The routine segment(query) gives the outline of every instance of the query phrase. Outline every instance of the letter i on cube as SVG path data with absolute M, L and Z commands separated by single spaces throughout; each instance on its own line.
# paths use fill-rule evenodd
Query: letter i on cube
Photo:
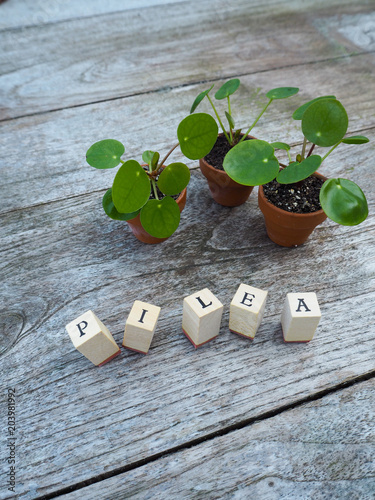
M 288 293 L 285 301 L 281 319 L 284 341 L 287 342 L 309 342 L 313 337 L 321 317 L 321 314 L 316 294 L 312 292 L 306 292 L 302 293 Z
M 196 348 L 210 341 L 218 335 L 220 328 L 223 310 L 223 305 L 208 288 L 204 289 L 185 298 L 183 304 L 183 311 L 182 328 L 185 334 Z
M 67 325 L 66 329 L 76 349 L 94 364 L 100 366 L 109 361 L 121 352 L 113 337 L 108 329 L 91 310 L 89 310 Z
M 268 292 L 242 283 L 237 290 L 230 305 L 229 329 L 233 332 L 241 335 L 249 339 L 253 339 L 258 329 L 263 317 Z
M 123 346 L 131 350 L 145 354 L 147 354 L 149 350 L 154 334 L 161 309 L 160 307 L 151 304 L 136 300 L 127 319 L 124 333 Z

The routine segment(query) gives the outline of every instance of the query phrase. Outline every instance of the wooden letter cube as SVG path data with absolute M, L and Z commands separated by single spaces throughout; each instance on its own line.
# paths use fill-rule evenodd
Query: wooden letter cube
M 321 314 L 316 294 L 312 292 L 304 292 L 302 293 L 288 293 L 285 300 L 284 307 L 281 318 L 282 329 L 285 342 L 309 342 L 313 337 L 321 317 Z
M 230 307 L 229 328 L 232 332 L 237 333 L 248 338 L 253 339 L 262 320 L 268 292 L 245 284 L 241 284 L 233 298 Z
M 204 289 L 185 298 L 183 304 L 183 311 L 182 328 L 185 334 L 196 348 L 209 341 L 218 335 L 220 327 L 223 310 L 223 306 L 220 301 L 216 298 L 208 288 Z
M 119 348 L 107 327 L 103 324 L 93 312 L 89 310 L 67 325 L 66 329 L 76 349 L 93 363 L 100 366 L 109 361 L 121 352 Z
M 154 334 L 161 309 L 160 307 L 136 300 L 134 303 L 127 320 L 124 333 L 123 346 L 129 349 L 145 354 L 147 354 Z

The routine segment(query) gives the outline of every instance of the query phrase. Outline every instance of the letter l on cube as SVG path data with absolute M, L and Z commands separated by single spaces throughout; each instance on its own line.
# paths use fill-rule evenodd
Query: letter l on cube
M 183 302 L 183 309 L 182 328 L 184 333 L 196 348 L 210 341 L 218 335 L 220 328 L 223 310 L 223 305 L 208 288 L 206 288 L 185 298 Z

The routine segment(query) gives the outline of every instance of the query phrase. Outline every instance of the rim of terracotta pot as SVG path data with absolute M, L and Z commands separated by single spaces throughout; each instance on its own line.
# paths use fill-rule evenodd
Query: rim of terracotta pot
M 265 217 L 267 233 L 270 239 L 281 246 L 294 246 L 302 244 L 308 237 L 317 225 L 321 224 L 327 217 L 325 213 L 322 209 L 308 213 L 295 213 L 284 210 L 276 206 L 267 199 L 264 193 L 263 186 L 259 186 L 258 195 L 258 201 L 259 207 Z M 300 237 L 296 237 L 295 241 L 291 241 L 287 242 L 288 236 L 287 231 L 291 232 L 295 230 L 303 232 Z M 326 177 L 318 173 L 314 173 L 313 176 L 326 180 Z M 279 230 L 279 236 L 274 228 L 275 224 L 284 230 Z M 267 218 L 272 214 L 274 221 L 270 222 Z
M 153 236 L 146 232 L 141 223 L 140 218 L 140 214 L 137 214 L 137 216 L 130 220 L 126 221 L 130 227 L 133 234 L 138 240 L 144 243 L 151 244 L 157 244 L 167 240 L 170 237 L 164 238 L 158 238 Z M 187 188 L 184 189 L 176 200 L 176 202 L 178 205 L 181 213 L 185 207 L 186 203 L 187 192 Z

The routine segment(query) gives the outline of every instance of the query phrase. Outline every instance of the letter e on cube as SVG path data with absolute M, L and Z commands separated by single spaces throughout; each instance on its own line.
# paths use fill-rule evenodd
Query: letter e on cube
M 253 339 L 258 329 L 263 317 L 268 292 L 245 284 L 241 284 L 235 294 L 230 305 L 229 329 L 233 332 L 239 334 L 248 338 Z

